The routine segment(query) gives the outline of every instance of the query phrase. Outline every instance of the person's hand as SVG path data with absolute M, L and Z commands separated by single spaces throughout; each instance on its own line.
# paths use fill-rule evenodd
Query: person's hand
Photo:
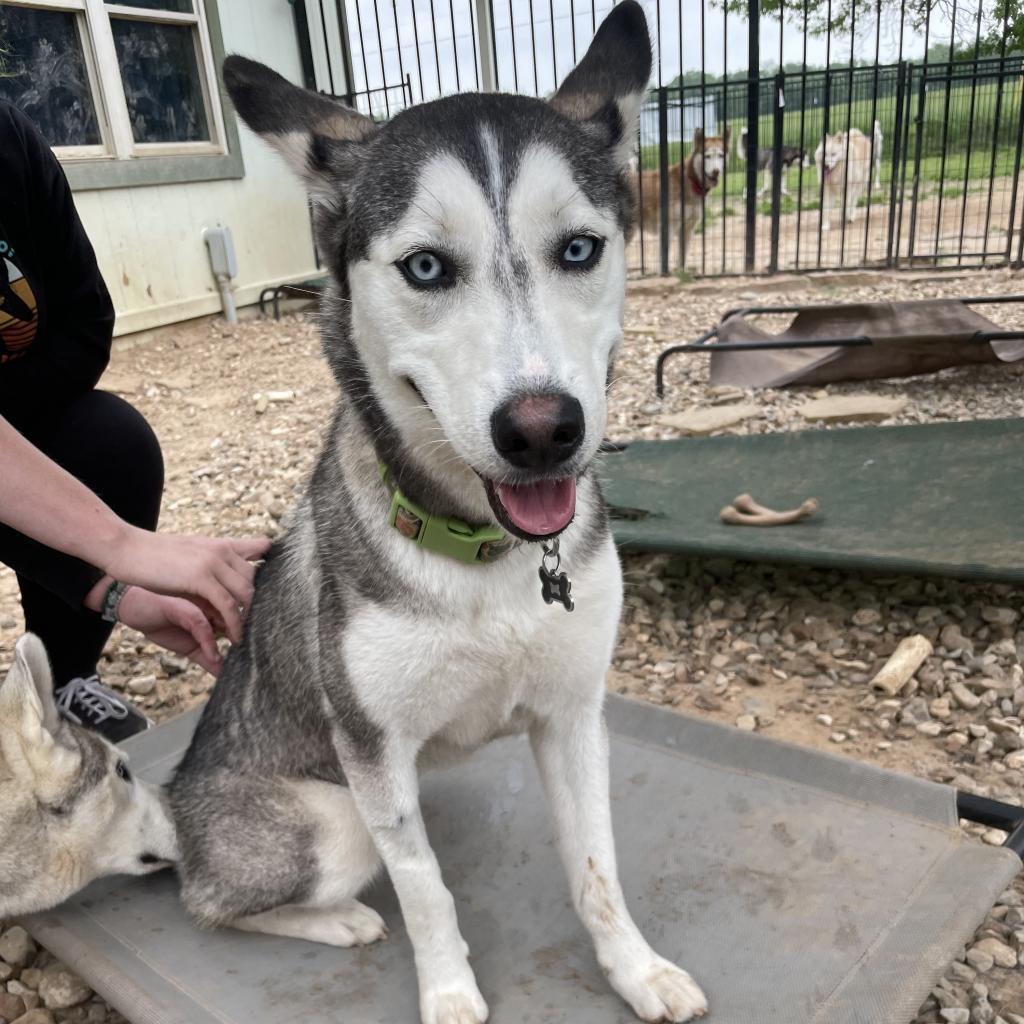
M 199 607 L 188 600 L 153 593 L 138 586 L 130 586 L 118 605 L 118 620 L 145 635 L 147 639 L 168 650 L 187 657 L 215 676 L 219 673 L 223 660 L 217 647 L 213 625 Z
M 186 598 L 207 613 L 206 618 L 222 624 L 229 639 L 235 644 L 241 640 L 242 619 L 252 599 L 255 567 L 252 563 L 265 555 L 271 543 L 267 538 L 215 538 L 154 533 L 129 526 L 122 541 L 112 546 L 105 564 L 100 566 L 110 577 L 155 593 Z

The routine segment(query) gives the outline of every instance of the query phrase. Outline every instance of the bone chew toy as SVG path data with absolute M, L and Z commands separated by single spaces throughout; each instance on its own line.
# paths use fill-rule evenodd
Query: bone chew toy
M 821 506 L 816 498 L 807 499 L 798 508 L 787 511 L 776 511 L 760 505 L 748 494 L 741 494 L 735 498 L 732 504 L 722 509 L 720 517 L 723 522 L 730 525 L 757 526 L 767 527 L 792 524 L 813 516 Z

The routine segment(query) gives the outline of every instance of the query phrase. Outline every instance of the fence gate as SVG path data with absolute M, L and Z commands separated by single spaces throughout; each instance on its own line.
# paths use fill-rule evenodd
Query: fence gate
M 642 0 L 655 44 L 655 78 L 641 115 L 635 173 L 643 216 L 628 253 L 631 273 L 719 275 L 849 267 L 950 268 L 1024 263 L 1024 197 L 1021 193 L 1024 72 L 1023 56 L 1006 48 L 1024 29 L 1010 22 L 1012 4 L 980 0 L 814 0 Z M 613 0 L 298 0 L 293 2 L 307 85 L 341 98 L 380 120 L 411 104 L 457 91 L 500 90 L 547 96 L 581 56 Z

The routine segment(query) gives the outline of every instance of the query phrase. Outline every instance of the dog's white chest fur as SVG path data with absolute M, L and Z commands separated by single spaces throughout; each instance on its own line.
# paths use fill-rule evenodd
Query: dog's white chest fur
M 375 605 L 362 608 L 347 624 L 342 648 L 347 674 L 369 717 L 419 742 L 471 749 L 495 736 L 520 729 L 561 690 L 601 685 L 613 645 L 621 602 L 621 575 L 611 539 L 573 583 L 577 609 L 570 613 L 561 606 L 544 604 L 538 575 L 539 549 L 535 544 L 490 567 L 468 567 L 429 556 L 437 614 L 420 614 L 394 606 Z

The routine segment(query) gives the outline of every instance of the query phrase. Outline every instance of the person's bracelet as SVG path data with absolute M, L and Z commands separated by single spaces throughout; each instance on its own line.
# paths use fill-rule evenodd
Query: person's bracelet
M 108 587 L 102 601 L 100 609 L 101 618 L 105 621 L 113 623 L 118 623 L 118 609 L 121 602 L 130 585 L 115 580 Z

